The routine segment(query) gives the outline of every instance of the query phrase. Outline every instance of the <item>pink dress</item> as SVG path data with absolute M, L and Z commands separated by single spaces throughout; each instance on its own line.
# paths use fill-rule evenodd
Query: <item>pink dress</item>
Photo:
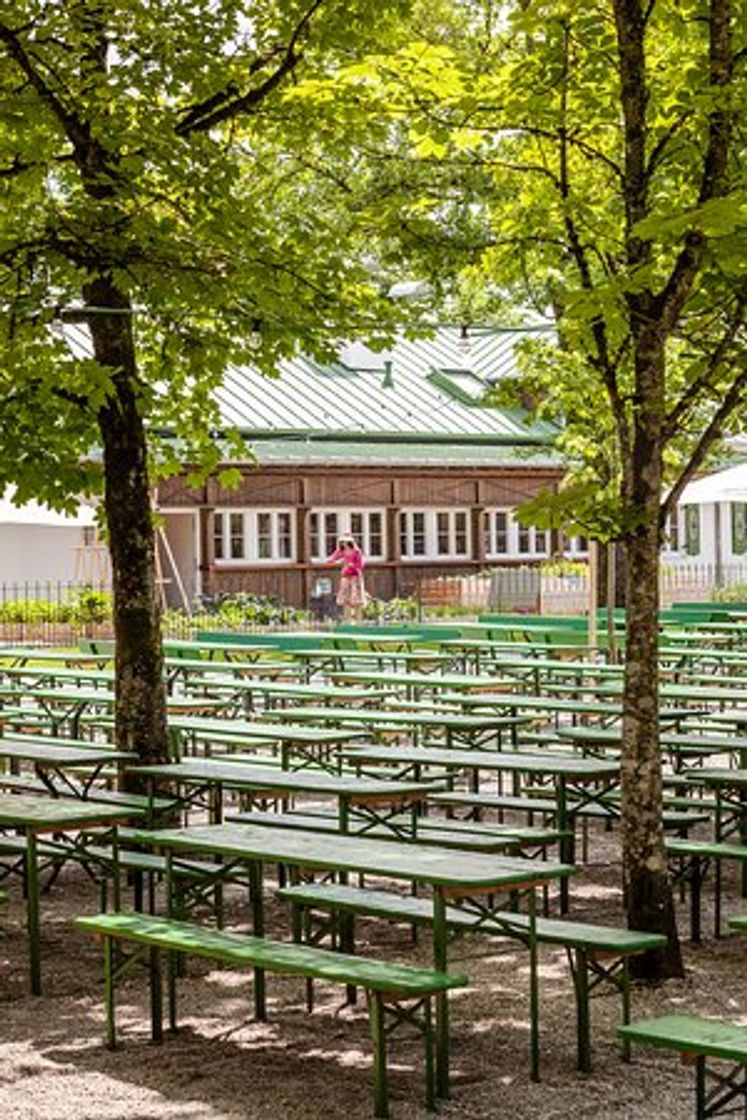
M 348 606 L 354 607 L 365 606 L 367 599 L 363 578 L 364 561 L 362 551 L 357 546 L 352 549 L 336 549 L 326 562 L 330 564 L 342 561 L 341 575 L 336 600 L 339 606 L 343 607 Z

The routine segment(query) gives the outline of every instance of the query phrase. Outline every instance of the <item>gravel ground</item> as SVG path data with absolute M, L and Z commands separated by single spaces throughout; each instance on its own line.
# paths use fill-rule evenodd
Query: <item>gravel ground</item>
M 365 1012 L 340 1006 L 340 989 L 318 987 L 317 1010 L 306 1015 L 302 980 L 269 976 L 269 1022 L 251 1022 L 249 976 L 193 960 L 180 987 L 180 1034 L 157 1047 L 148 1043 L 148 1011 L 145 974 L 133 974 L 121 987 L 118 1005 L 121 1048 L 111 1054 L 102 1045 L 103 1015 L 99 947 L 79 934 L 70 918 L 96 909 L 95 888 L 77 868 L 62 874 L 43 901 L 45 994 L 36 1000 L 27 994 L 26 949 L 21 894 L 12 882 L 10 904 L 0 916 L 0 1116 L 7 1120 L 273 1120 L 281 1118 L 369 1120 L 371 1116 L 371 1061 Z M 438 1108 L 443 1118 L 529 1120 L 693 1120 L 695 1074 L 671 1052 L 637 1049 L 632 1064 L 622 1063 L 615 1039 L 620 1000 L 610 995 L 592 1001 L 594 1071 L 584 1076 L 575 1070 L 574 1000 L 564 952 L 544 946 L 541 951 L 542 1033 L 542 1080 L 535 1085 L 528 1077 L 527 977 L 524 953 L 509 943 L 474 938 L 454 947 L 451 959 L 470 975 L 470 987 L 452 996 L 452 1097 Z M 686 1010 L 747 1023 L 746 937 L 734 935 L 685 947 L 687 978 L 634 991 L 634 1016 Z M 573 883 L 573 915 L 582 920 L 622 923 L 616 838 L 600 831 L 593 836 L 593 863 Z M 391 1105 L 393 1118 L 429 1116 L 423 1105 L 421 1049 L 417 1041 L 395 1035 L 390 1044 Z M 428 964 L 427 943 L 415 950 L 404 927 L 360 922 L 359 952 Z M 733 870 L 727 868 L 728 914 L 744 909 Z M 268 931 L 287 936 L 287 915 L 272 903 Z M 239 896 L 229 900 L 230 915 L 242 921 Z M 713 928 L 707 911 L 703 930 Z M 681 927 L 687 932 L 685 907 Z

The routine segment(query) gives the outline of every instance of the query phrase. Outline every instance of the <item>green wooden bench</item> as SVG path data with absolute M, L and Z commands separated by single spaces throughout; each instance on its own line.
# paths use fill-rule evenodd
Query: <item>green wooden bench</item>
M 731 917 L 728 921 L 729 926 L 739 932 L 747 932 L 747 914 Z
M 352 822 L 349 827 L 350 832 L 383 840 L 436 845 L 464 850 L 517 853 L 545 851 L 548 846 L 559 843 L 562 834 L 556 830 L 494 824 L 483 825 L 470 821 L 455 821 L 434 819 L 429 817 L 417 817 L 414 832 L 412 816 L 408 814 L 398 814 L 388 818 L 386 825 L 372 824 L 368 821 Z M 340 832 L 338 815 L 321 810 L 291 810 L 280 813 L 256 810 L 227 814 L 225 820 L 236 823 L 255 824 L 331 833 Z
M 696 1074 L 696 1118 L 702 1120 L 721 1115 L 744 1115 L 747 1108 L 747 1026 L 708 1019 L 693 1015 L 665 1015 L 627 1024 L 618 1028 L 620 1035 L 629 1043 L 643 1044 L 678 1051 L 685 1062 L 695 1062 Z M 732 1066 L 726 1073 L 707 1065 L 708 1059 L 731 1062 Z M 742 1106 L 734 1104 L 741 1098 Z M 708 1078 L 713 1084 L 708 1090 Z
M 583 1072 L 591 1070 L 591 1022 L 589 1002 L 592 991 L 603 983 L 611 984 L 622 996 L 622 1021 L 628 1023 L 630 1015 L 630 977 L 628 963 L 631 956 L 663 948 L 667 939 L 662 935 L 573 921 L 536 917 L 537 942 L 561 946 L 566 949 L 573 977 L 576 1000 L 577 1034 L 577 1066 Z M 344 914 L 350 919 L 361 916 L 407 923 L 415 926 L 432 924 L 433 908 L 429 899 L 331 883 L 305 883 L 279 889 L 278 895 L 302 912 L 307 939 L 315 941 L 326 935 L 335 935 L 334 922 L 321 922 L 314 931 L 311 920 L 313 909 L 333 915 Z M 502 933 L 498 925 L 486 926 L 480 916 L 464 913 L 456 906 L 448 906 L 447 924 L 452 934 L 459 935 L 470 932 Z M 529 917 L 520 913 L 500 912 L 499 917 L 521 940 L 529 930 Z
M 163 1038 L 162 1011 L 161 952 L 167 952 L 172 963 L 178 954 L 194 954 L 236 967 L 293 975 L 345 985 L 355 984 L 369 992 L 369 1016 L 374 1055 L 374 1113 L 378 1118 L 389 1115 L 386 1057 L 386 1037 L 398 1022 L 419 1023 L 425 1038 L 426 1099 L 429 1109 L 435 1106 L 434 1049 L 431 1009 L 432 996 L 469 983 L 465 976 L 338 953 L 312 946 L 275 941 L 243 934 L 220 931 L 170 919 L 123 912 L 76 919 L 79 927 L 104 940 L 104 965 L 107 1045 L 113 1049 L 116 1043 L 115 1012 L 115 985 L 132 962 L 147 952 L 149 959 L 151 1003 L 151 1031 L 154 1042 Z M 175 967 L 169 967 L 169 1026 L 176 1031 Z M 114 947 L 124 942 L 138 947 L 122 960 L 115 956 Z M 423 1009 L 423 1019 L 416 1018 L 416 1011 Z M 387 1013 L 392 1017 L 392 1024 L 385 1023 Z
M 101 908 L 107 909 L 109 885 L 117 870 L 129 873 L 132 877 L 134 907 L 138 910 L 143 907 L 145 878 L 152 883 L 154 877 L 163 878 L 167 872 L 167 859 L 161 855 L 118 846 L 116 856 L 111 845 L 96 844 L 97 831 L 93 830 L 89 834 L 94 842 L 67 847 L 51 841 L 37 840 L 37 854 L 40 860 L 39 871 L 42 875 L 51 869 L 52 875 L 45 881 L 44 889 L 49 890 L 65 862 L 73 861 L 86 867 L 90 876 L 99 882 Z M 220 919 L 220 894 L 216 898 L 214 881 L 222 869 L 218 864 L 204 860 L 180 860 L 172 860 L 171 873 L 174 880 L 175 903 L 182 913 L 211 898 L 209 904 Z M 25 881 L 27 838 L 19 835 L 0 835 L 0 878 L 15 874 Z M 133 832 L 122 828 L 122 832 Z
M 714 936 L 718 938 L 721 934 L 722 874 L 722 861 L 734 861 L 747 865 L 747 845 L 728 842 L 698 841 L 678 838 L 666 840 L 666 848 L 671 860 L 672 875 L 675 882 L 690 886 L 691 898 L 691 940 L 697 944 L 701 938 L 701 912 L 702 886 L 710 865 L 714 864 Z

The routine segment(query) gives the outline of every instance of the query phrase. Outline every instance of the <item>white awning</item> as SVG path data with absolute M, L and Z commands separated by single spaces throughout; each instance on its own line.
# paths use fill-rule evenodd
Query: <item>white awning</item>
M 688 484 L 684 489 L 678 503 L 684 505 L 729 502 L 747 502 L 747 463 L 743 463 L 712 474 Z
M 92 526 L 96 523 L 95 510 L 91 506 L 79 505 L 75 514 L 71 515 L 53 510 L 45 505 L 32 501 L 19 506 L 14 504 L 12 499 L 14 491 L 9 487 L 0 498 L 0 524 L 10 524 L 61 527 L 70 528 Z

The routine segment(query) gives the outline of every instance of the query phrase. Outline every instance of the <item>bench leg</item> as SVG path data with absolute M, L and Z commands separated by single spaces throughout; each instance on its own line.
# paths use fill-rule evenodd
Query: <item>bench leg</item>
M 114 944 L 112 938 L 104 937 L 104 975 L 106 1031 L 105 1029 L 106 1047 L 113 1051 L 116 1046 L 115 992 L 114 963 Z
M 576 996 L 577 1042 L 577 1068 L 582 1072 L 587 1073 L 591 1071 L 590 1013 L 589 1000 L 589 980 L 588 963 L 586 951 L 578 948 L 574 953 L 575 960 L 574 975 L 574 981 Z
M 424 1016 L 424 1022 L 423 1026 L 424 1038 L 425 1075 L 426 1083 L 426 1106 L 429 1111 L 435 1111 L 436 1103 L 435 1056 L 435 1039 L 433 1026 L 432 1002 L 430 997 L 425 997 L 423 1010 Z
M 153 1043 L 161 1043 L 163 1039 L 163 1002 L 161 956 L 160 950 L 151 947 L 149 954 L 151 1025 L 151 1035 Z
M 449 1097 L 449 1007 L 446 993 L 437 993 L 436 998 L 436 1075 L 437 1093 L 440 1098 L 445 1099 Z M 433 897 L 434 911 L 432 927 L 434 967 L 440 971 L 447 971 L 447 940 L 446 901 L 442 890 L 436 886 Z
M 253 859 L 249 864 L 249 878 L 252 913 L 252 930 L 254 935 L 258 937 L 264 937 L 264 913 L 262 891 L 263 878 L 262 863 Z M 254 994 L 255 1016 L 258 1021 L 266 1021 L 266 995 L 265 974 L 263 968 L 254 968 Z
M 622 958 L 621 969 L 622 1021 L 625 1026 L 630 1022 L 631 997 L 630 984 L 630 974 L 629 961 L 627 956 Z M 625 1037 L 622 1047 L 622 1057 L 625 1062 L 631 1061 L 631 1044 L 629 1039 Z
M 376 1118 L 382 1118 L 386 1120 L 389 1114 L 388 1099 L 388 1082 L 386 1060 L 386 1035 L 384 1019 L 384 1007 L 381 992 L 372 992 L 370 997 L 369 1010 L 369 1017 L 373 1048 L 374 1078 L 374 1114 Z
M 696 1062 L 695 1076 L 696 1078 L 696 1120 L 706 1120 L 707 1112 L 706 1073 L 706 1061 L 704 1056 L 698 1055 Z

